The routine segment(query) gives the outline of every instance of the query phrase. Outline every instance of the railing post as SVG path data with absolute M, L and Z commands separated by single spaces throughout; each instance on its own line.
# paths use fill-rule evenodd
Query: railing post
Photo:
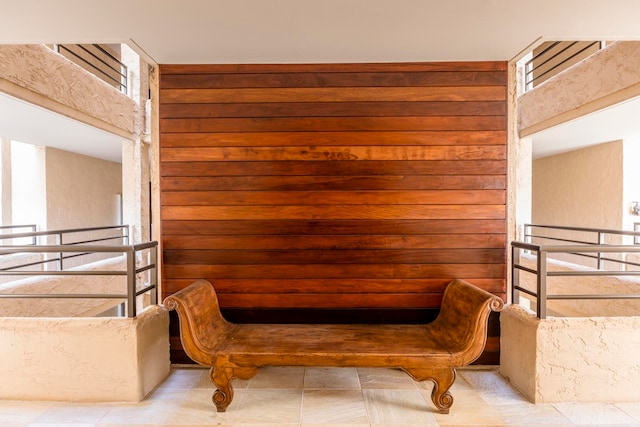
M 512 243 L 511 249 L 512 253 L 512 264 L 511 268 L 512 274 L 512 304 L 519 304 L 519 300 L 520 292 L 516 288 L 519 284 L 519 276 L 520 270 L 515 266 L 520 264 L 520 249 L 515 247 Z
M 63 266 L 63 260 L 64 254 L 65 253 L 61 252 L 59 254 L 59 270 L 62 271 L 63 271 L 64 267 Z M 57 236 L 58 241 L 58 245 L 62 245 L 62 233 L 58 233 Z
M 133 247 L 129 247 L 126 252 L 127 260 L 127 306 L 128 304 L 127 311 L 128 317 L 136 317 L 136 282 L 135 253 Z
M 547 272 L 547 252 L 538 250 L 537 255 L 537 317 L 541 319 L 546 319 L 546 308 L 547 290 L 546 286 Z
M 599 270 L 603 268 L 603 257 L 601 252 L 597 252 L 597 269 Z M 604 245 L 605 243 L 605 237 L 604 233 L 600 232 L 598 232 L 598 245 Z
M 154 286 L 151 291 L 150 302 L 151 305 L 156 305 L 158 302 L 158 290 L 157 257 L 157 245 L 150 248 L 150 263 L 153 267 L 150 272 L 150 285 Z

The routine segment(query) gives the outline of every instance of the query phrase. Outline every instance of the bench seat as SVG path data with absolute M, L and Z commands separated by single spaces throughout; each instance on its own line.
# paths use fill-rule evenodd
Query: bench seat
M 199 280 L 164 300 L 164 305 L 170 310 L 177 309 L 180 320 L 180 333 L 185 352 L 197 363 L 211 367 L 211 379 L 217 387 L 213 400 L 219 412 L 224 412 L 233 399 L 233 389 L 231 383 L 234 378 L 249 379 L 263 366 L 386 367 L 401 368 L 417 381 L 433 380 L 432 402 L 441 413 L 448 413 L 453 401 L 449 389 L 455 380 L 456 368 L 471 364 L 483 351 L 486 341 L 488 316 L 491 310 L 500 310 L 504 304 L 501 299 L 462 280 L 454 280 L 447 286 L 438 318 L 434 322 L 424 325 L 383 325 L 295 324 L 291 325 L 257 324 L 235 324 L 227 322 L 221 315 L 213 286 L 205 280 Z

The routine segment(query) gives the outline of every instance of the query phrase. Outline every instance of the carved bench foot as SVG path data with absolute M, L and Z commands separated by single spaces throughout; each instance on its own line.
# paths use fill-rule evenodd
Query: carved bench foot
M 217 389 L 212 396 L 212 400 L 216 407 L 218 412 L 225 412 L 227 408 L 232 402 L 234 395 L 234 391 L 232 385 L 233 378 L 246 379 L 251 379 L 257 372 L 259 368 L 253 367 L 240 367 L 227 361 L 217 361 L 210 371 L 210 375 L 212 382 L 216 385 Z
M 448 414 L 449 410 L 453 403 L 453 397 L 449 391 L 455 380 L 456 376 L 456 372 L 454 368 L 447 368 L 443 369 L 404 369 L 407 373 L 416 380 L 421 382 L 427 380 L 433 381 L 434 385 L 431 395 L 432 401 L 440 413 Z

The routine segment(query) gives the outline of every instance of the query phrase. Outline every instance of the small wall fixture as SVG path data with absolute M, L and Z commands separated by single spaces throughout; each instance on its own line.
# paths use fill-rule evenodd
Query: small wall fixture
M 633 215 L 637 215 L 640 216 L 640 202 L 634 201 L 632 204 L 631 210 Z

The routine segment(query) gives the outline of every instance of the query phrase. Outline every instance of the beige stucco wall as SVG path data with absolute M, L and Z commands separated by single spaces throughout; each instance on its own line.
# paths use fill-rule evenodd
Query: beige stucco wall
M 169 318 L 165 309 L 160 306 L 151 306 L 135 318 L 3 318 L 0 328 L 0 400 L 39 400 L 93 402 L 138 402 L 167 376 L 170 371 L 168 326 Z
M 115 134 L 131 140 L 135 132 L 134 113 L 138 108 L 135 102 L 114 88 L 65 58 L 42 45 L 0 45 L 0 91 Z
M 122 166 L 118 163 L 86 156 L 57 149 L 46 147 L 46 183 L 47 217 L 46 229 L 50 230 L 61 229 L 115 225 L 117 217 L 117 195 L 122 193 Z
M 623 198 L 622 189 L 624 184 L 623 165 L 623 141 L 615 141 L 534 160 L 532 168 L 532 223 L 541 224 L 612 229 L 621 229 L 623 225 Z
M 640 294 L 640 277 L 636 276 L 556 276 L 547 278 L 546 286 L 548 295 L 570 295 L 587 294 L 592 295 Z M 547 315 L 559 314 L 565 316 L 598 317 L 640 316 L 640 299 L 608 299 L 564 300 L 547 300 Z M 552 272 L 585 271 L 592 271 L 594 269 L 549 258 L 547 265 L 548 271 Z M 537 287 L 536 275 L 522 271 L 519 274 L 519 285 L 524 288 L 535 292 Z M 520 259 L 520 264 L 531 269 L 536 269 L 536 262 L 535 257 L 523 254 Z M 525 293 L 520 293 L 522 306 L 535 308 L 535 298 L 529 296 Z M 609 263 L 616 268 L 620 268 L 619 264 Z M 530 298 L 531 302 L 526 304 Z
M 39 293 L 60 294 L 82 294 L 86 293 L 105 294 L 121 294 L 126 295 L 126 276 L 36 276 L 16 280 L 16 276 L 4 276 L 15 280 L 9 283 L 0 284 L 0 294 L 35 294 Z M 0 298 L 0 317 L 62 317 L 93 316 L 123 302 L 125 300 L 83 299 L 28 299 Z M 89 265 L 76 268 L 71 270 L 94 271 L 98 270 L 107 271 L 126 271 L 126 259 L 123 255 L 118 257 L 93 263 Z
M 560 74 L 542 84 L 533 91 L 526 93 L 519 98 L 518 125 L 521 137 L 527 136 L 539 131 L 629 99 L 640 94 L 640 41 L 613 43 L 584 61 L 577 64 L 569 69 L 570 71 Z
M 549 318 L 542 320 L 536 318 L 534 314 L 518 306 L 506 307 L 501 314 L 501 350 L 500 371 L 521 393 L 534 403 L 575 402 L 620 402 L 640 400 L 640 360 L 637 356 L 640 352 L 640 317 Z

